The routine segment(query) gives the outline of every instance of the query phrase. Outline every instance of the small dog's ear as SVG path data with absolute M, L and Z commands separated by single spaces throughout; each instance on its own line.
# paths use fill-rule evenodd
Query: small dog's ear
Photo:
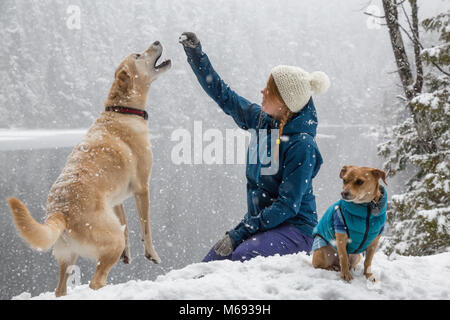
M 339 178 L 340 177 L 342 180 L 346 172 L 349 167 L 350 166 L 343 166 L 340 172 Z
M 373 168 L 372 173 L 377 180 L 381 178 L 383 181 L 386 186 L 387 184 L 385 178 L 386 180 L 386 173 L 382 170 L 378 169 L 374 169 Z

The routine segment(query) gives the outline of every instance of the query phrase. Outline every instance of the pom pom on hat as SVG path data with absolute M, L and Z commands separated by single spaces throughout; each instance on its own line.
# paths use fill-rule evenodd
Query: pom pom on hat
M 310 82 L 311 88 L 315 94 L 321 94 L 326 92 L 330 86 L 330 82 L 329 78 L 325 73 L 320 71 L 317 71 L 310 74 L 311 77 Z
M 320 94 L 326 92 L 330 85 L 330 81 L 328 76 L 324 72 L 318 71 L 310 73 L 298 67 L 292 66 L 279 65 L 273 68 L 271 72 L 281 96 L 289 109 L 293 112 L 299 112 L 305 107 L 311 97 L 312 94 Z

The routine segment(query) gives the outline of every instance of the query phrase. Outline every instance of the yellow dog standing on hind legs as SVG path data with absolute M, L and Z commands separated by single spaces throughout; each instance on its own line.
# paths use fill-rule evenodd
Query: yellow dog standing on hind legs
M 16 228 L 22 237 L 34 250 L 49 250 L 53 245 L 53 253 L 60 266 L 59 282 L 55 292 L 56 296 L 67 295 L 68 266 L 75 264 L 79 255 L 97 260 L 96 271 L 90 283 L 90 288 L 98 289 L 106 285 L 108 274 L 120 257 L 124 263 L 130 263 L 130 255 L 128 243 L 128 229 L 122 201 L 133 195 L 141 225 L 142 239 L 145 249 L 145 257 L 155 263 L 159 263 L 160 259 L 153 246 L 150 225 L 150 201 L 148 184 L 152 166 L 152 153 L 147 124 L 146 102 L 150 84 L 171 67 L 171 60 L 166 60 L 159 65 L 155 65 L 163 52 L 161 43 L 157 41 L 141 54 L 131 54 L 124 59 L 116 70 L 114 80 L 105 103 L 106 109 L 93 124 L 82 141 L 73 150 L 62 172 L 50 190 L 47 203 L 47 218 L 45 224 L 40 224 L 33 218 L 25 205 L 15 197 L 8 199 Z

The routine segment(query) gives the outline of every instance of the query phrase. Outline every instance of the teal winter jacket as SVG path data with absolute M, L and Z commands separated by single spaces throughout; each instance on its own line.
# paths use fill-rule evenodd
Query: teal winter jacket
M 336 211 L 340 210 L 349 240 L 347 244 L 347 253 L 352 254 L 364 252 L 377 236 L 382 233 L 386 219 L 387 199 L 387 193 L 384 187 L 380 186 L 380 190 L 382 193 L 382 198 L 376 203 L 366 203 L 358 204 L 341 199 L 329 207 L 320 220 L 318 224 L 314 229 L 313 234 L 321 237 L 329 243 L 333 243 L 335 239 L 335 230 L 334 226 L 336 215 Z

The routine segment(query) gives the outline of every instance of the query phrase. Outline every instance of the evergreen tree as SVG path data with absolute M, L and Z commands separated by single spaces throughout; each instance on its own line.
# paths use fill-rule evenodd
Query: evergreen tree
M 412 15 L 411 34 L 405 31 L 412 41 L 416 52 L 416 70 L 422 68 L 422 63 L 429 70 L 423 75 L 418 73 L 414 85 L 411 80 L 405 86 L 406 96 L 405 100 L 410 115 L 400 124 L 392 128 L 387 141 L 378 146 L 379 155 L 386 159 L 384 168 L 390 177 L 401 171 L 412 168 L 414 173 L 406 185 L 406 191 L 402 194 L 392 196 L 388 212 L 388 221 L 392 235 L 385 241 L 384 248 L 387 254 L 396 253 L 404 255 L 428 255 L 446 251 L 450 248 L 449 222 L 450 204 L 450 121 L 449 87 L 450 81 L 449 71 L 450 59 L 450 28 L 449 23 L 450 11 L 422 21 L 423 30 L 431 35 L 438 34 L 439 44 L 430 48 L 424 48 L 419 40 L 418 26 L 414 26 L 414 18 L 417 18 L 417 10 L 414 14 L 415 1 L 410 0 Z M 386 0 L 388 6 L 394 4 L 396 11 L 399 4 Z M 390 13 L 385 9 L 386 16 Z M 422 81 L 418 87 L 418 81 Z

